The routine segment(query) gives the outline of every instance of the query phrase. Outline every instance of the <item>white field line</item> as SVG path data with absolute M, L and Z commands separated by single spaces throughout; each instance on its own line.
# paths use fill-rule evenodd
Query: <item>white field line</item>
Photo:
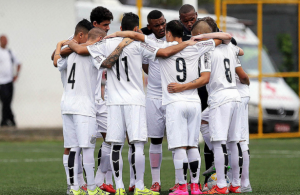
M 287 150 L 283 151 L 269 150 L 265 150 L 267 151 L 256 152 L 250 153 L 250 157 L 251 159 L 255 159 L 268 158 L 268 159 L 273 158 L 277 159 L 278 158 L 300 158 L 300 152 L 296 151 L 289 151 Z M 31 159 L 25 158 L 27 159 L 0 159 L 0 163 L 19 163 L 21 162 L 26 163 L 45 162 L 62 162 L 62 158 L 43 158 Z M 163 160 L 168 160 L 172 161 L 174 159 L 171 157 L 163 157 Z M 147 158 L 146 156 L 146 160 L 149 160 L 148 156 Z M 94 160 L 97 161 L 97 159 Z M 122 159 L 125 160 L 127 159 Z

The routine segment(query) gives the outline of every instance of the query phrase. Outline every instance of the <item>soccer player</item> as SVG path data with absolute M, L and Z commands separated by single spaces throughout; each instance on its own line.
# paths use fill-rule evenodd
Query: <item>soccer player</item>
M 88 35 L 88 31 L 93 27 L 90 22 L 85 19 L 83 19 L 75 26 L 74 40 L 81 44 L 81 43 L 85 43 L 87 40 Z M 70 144 L 69 139 L 67 136 L 67 128 L 65 120 L 65 117 L 62 113 L 63 124 L 64 138 L 64 146 L 65 150 L 63 156 L 63 162 L 66 174 L 68 187 L 67 190 L 67 194 L 69 193 L 70 187 L 70 185 L 68 163 L 69 154 L 71 145 Z M 61 74 L 61 79 L 63 84 L 64 90 L 65 92 L 65 88 L 67 81 L 67 75 L 66 64 L 62 68 L 62 63 L 57 63 L 57 61 L 61 58 L 60 53 L 62 45 L 66 42 L 61 42 L 56 45 L 58 46 L 57 47 L 55 53 L 53 62 L 55 67 L 57 67 Z M 78 179 L 80 187 L 84 190 L 86 190 L 86 184 L 83 177 L 83 171 L 82 164 L 83 163 L 78 163 Z M 64 95 L 62 96 L 61 105 L 61 109 L 63 110 Z M 81 162 L 81 157 L 80 155 L 79 160 Z
M 200 62 L 201 66 L 200 70 L 201 74 L 207 75 L 209 82 L 202 76 L 193 83 L 187 83 L 182 85 L 174 83 L 170 84 L 168 87 L 170 93 L 193 89 L 206 85 L 209 94 L 208 103 L 210 107 L 209 112 L 209 128 L 212 146 L 214 153 L 214 159 L 217 175 L 217 185 L 203 194 L 222 194 L 232 192 L 236 193 L 240 192 L 239 167 L 239 142 L 241 138 L 239 131 L 240 131 L 239 109 L 241 103 L 240 96 L 237 90 L 235 79 L 232 79 L 232 74 L 235 75 L 235 69 L 237 65 L 236 60 L 236 53 L 229 45 L 220 45 L 213 51 L 208 52 L 201 56 Z M 228 192 L 227 184 L 225 178 L 227 172 L 228 160 L 226 145 L 226 141 L 231 152 L 231 162 L 233 173 L 233 179 Z M 212 32 L 211 27 L 204 21 L 199 20 L 195 24 L 195 29 L 198 22 L 199 23 L 200 33 L 207 33 Z
M 152 179 L 152 185 L 150 190 L 156 192 L 161 192 L 160 170 L 162 159 L 162 144 L 166 125 L 165 110 L 165 106 L 162 105 L 162 91 L 160 71 L 160 65 L 157 59 L 155 61 L 145 58 L 143 61 L 143 67 L 144 71 L 148 74 L 148 79 L 146 101 L 146 114 L 147 120 L 148 136 L 151 140 L 149 151 L 149 156 L 151 169 Z M 157 10 L 154 10 L 149 13 L 147 17 L 148 23 L 147 28 L 153 32 L 149 37 L 157 39 L 164 41 L 166 40 L 165 36 L 166 20 L 164 17 L 163 13 Z
M 68 145 L 71 149 L 69 156 L 68 163 L 71 188 L 70 193 L 75 194 L 85 194 L 86 192 L 82 191 L 79 187 L 77 176 L 78 164 L 79 163 L 78 159 L 82 149 L 83 155 L 83 165 L 86 173 L 87 183 L 87 190 L 88 194 L 105 194 L 102 190 L 95 185 L 94 174 L 94 168 L 95 164 L 94 159 L 94 150 L 96 139 L 96 124 L 95 93 L 96 84 L 98 72 L 97 68 L 93 66 L 93 62 L 91 56 L 80 56 L 75 53 L 71 53 L 66 59 L 62 58 L 58 63 L 67 64 L 67 74 L 68 79 L 65 87 L 63 107 L 62 111 L 67 131 L 65 136 L 68 138 Z M 106 32 L 99 28 L 94 28 L 89 31 L 87 44 L 95 43 L 102 39 L 106 34 Z
M 107 141 L 112 143 L 111 157 L 116 186 L 117 190 L 117 194 L 125 194 L 125 191 L 122 176 L 123 162 L 121 153 L 125 137 L 125 131 L 128 135 L 129 142 L 134 145 L 135 150 L 132 162 L 135 166 L 135 194 L 144 193 L 153 193 L 144 187 L 145 157 L 143 153 L 144 148 L 144 144 L 147 139 L 146 114 L 145 111 L 145 97 L 142 83 L 142 61 L 143 57 L 147 57 L 156 52 L 160 56 L 167 57 L 176 53 L 193 42 L 188 42 L 177 45 L 167 49 L 162 49 L 157 52 L 157 49 L 147 44 L 138 42 L 134 42 L 124 49 L 122 53 L 117 46 L 122 40 L 122 38 L 112 38 L 91 46 L 83 47 L 75 43 L 69 45 L 74 51 L 80 54 L 85 54 L 89 53 L 100 63 L 104 60 L 103 56 L 108 56 L 106 60 L 110 62 L 111 69 L 107 70 L 107 94 L 108 116 L 108 122 Z M 139 19 L 137 15 L 132 13 L 125 13 L 121 23 L 121 30 L 125 31 L 129 30 L 138 31 Z M 114 50 L 119 52 L 119 55 L 111 55 Z
M 101 87 L 101 80 L 97 82 L 96 91 L 96 106 L 97 112 L 96 116 L 97 120 L 97 126 L 98 132 L 100 132 L 104 140 L 104 141 L 100 147 L 98 154 L 98 167 L 95 180 L 96 184 L 103 190 L 111 193 L 115 193 L 115 190 L 112 185 L 113 184 L 112 179 L 112 174 L 111 169 L 108 165 L 107 159 L 109 159 L 110 151 L 111 146 L 105 142 L 106 131 L 107 127 L 107 109 L 105 103 L 101 98 L 101 95 L 97 95 Z M 90 20 L 94 27 L 98 27 L 102 29 L 107 33 L 110 28 L 109 26 L 113 17 L 112 13 L 108 9 L 101 6 L 98 6 L 92 10 L 90 16 Z M 79 181 L 82 188 L 86 190 L 86 185 L 83 176 L 83 172 L 82 167 L 80 162 L 79 165 L 79 174 L 80 179 Z M 68 48 L 64 48 L 61 52 L 61 55 L 64 56 L 70 55 L 73 51 Z M 64 162 L 66 162 L 68 158 L 70 148 L 66 148 L 64 154 Z M 98 80 L 102 78 L 101 71 L 99 71 L 98 76 Z M 104 177 L 106 177 L 107 186 L 104 182 Z M 69 40 L 73 39 L 74 35 L 72 35 Z M 53 59 L 54 54 L 53 52 L 52 59 Z M 99 137 L 98 133 L 96 137 Z M 79 159 L 81 162 L 81 157 Z
M 158 58 L 161 71 L 163 97 L 162 98 L 162 104 L 166 105 L 167 133 L 169 149 L 175 150 L 174 163 L 180 186 L 173 194 L 187 194 L 186 173 L 188 164 L 189 162 L 192 174 L 192 194 L 200 194 L 199 185 L 200 154 L 197 148 L 200 125 L 198 118 L 201 118 L 201 103 L 196 90 L 192 90 L 179 94 L 169 94 L 166 87 L 169 83 L 174 82 L 186 83 L 198 78 L 198 60 L 201 55 L 215 47 L 215 43 L 220 44 L 221 40 L 208 40 L 210 41 L 200 42 L 193 46 L 188 47 L 176 54 L 168 58 Z M 114 36 L 129 37 L 137 40 L 144 41 L 149 44 L 160 48 L 164 48 L 171 45 L 175 45 L 182 42 L 182 35 L 183 30 L 182 25 L 177 21 L 175 20 L 168 23 L 166 27 L 166 39 L 168 42 L 162 41 L 155 38 L 132 32 L 117 32 L 112 35 L 107 36 L 109 37 Z M 215 34 L 205 35 L 209 38 L 220 38 L 226 40 L 231 40 L 231 35 L 224 33 L 213 33 Z M 194 35 L 198 34 L 195 30 Z

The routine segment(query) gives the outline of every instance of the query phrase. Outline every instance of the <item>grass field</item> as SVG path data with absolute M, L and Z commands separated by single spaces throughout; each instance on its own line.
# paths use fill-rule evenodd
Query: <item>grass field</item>
M 30 194 L 35 195 L 63 195 L 66 191 L 66 181 L 62 162 L 63 142 L 54 141 L 56 142 L 0 142 L 0 194 L 11 195 L 9 194 L 20 195 Z M 253 190 L 253 194 L 300 194 L 300 139 L 269 139 L 265 140 L 250 140 L 251 151 L 250 172 L 250 179 Z M 168 194 L 168 188 L 174 185 L 174 165 L 173 167 L 171 152 L 167 150 L 167 143 L 164 141 L 163 159 L 161 172 L 162 190 L 162 194 Z M 127 159 L 127 154 L 128 148 L 126 145 L 123 150 L 124 169 L 123 176 L 125 186 L 129 186 L 129 165 Z M 145 185 L 150 188 L 151 182 L 151 177 L 149 163 L 149 142 L 145 148 L 146 162 Z M 201 172 L 203 172 L 204 166 L 204 159 L 202 161 Z M 97 143 L 97 149 L 101 142 L 100 139 Z M 199 181 L 203 182 L 204 177 L 201 177 Z M 201 146 L 201 153 L 204 146 Z

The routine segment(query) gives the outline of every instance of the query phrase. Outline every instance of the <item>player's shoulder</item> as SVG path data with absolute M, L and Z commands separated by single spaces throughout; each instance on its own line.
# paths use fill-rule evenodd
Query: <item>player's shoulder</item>
M 152 34 L 148 35 L 147 38 L 148 39 L 157 43 L 158 44 L 164 44 L 165 42 L 165 37 L 161 38 L 162 39 L 157 39 L 154 34 L 153 32 Z
M 207 47 L 215 45 L 214 44 L 214 43 L 213 39 L 211 39 L 204 41 L 200 41 L 193 46 L 200 48 L 203 47 Z

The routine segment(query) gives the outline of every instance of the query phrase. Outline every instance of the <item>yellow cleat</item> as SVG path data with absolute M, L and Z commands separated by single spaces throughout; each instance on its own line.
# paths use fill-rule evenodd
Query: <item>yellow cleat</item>
M 154 192 L 150 190 L 145 187 L 144 190 L 141 190 L 137 188 L 135 188 L 134 195 L 154 195 Z
M 86 192 L 80 188 L 80 189 L 76 191 L 77 190 L 71 189 L 70 191 L 70 195 L 86 195 Z
M 94 191 L 88 190 L 87 188 L 87 194 L 85 195 L 108 195 L 110 194 L 102 190 L 98 187 L 96 187 Z
M 127 194 L 124 188 L 119 188 L 118 190 L 117 188 L 115 195 L 127 195 Z

